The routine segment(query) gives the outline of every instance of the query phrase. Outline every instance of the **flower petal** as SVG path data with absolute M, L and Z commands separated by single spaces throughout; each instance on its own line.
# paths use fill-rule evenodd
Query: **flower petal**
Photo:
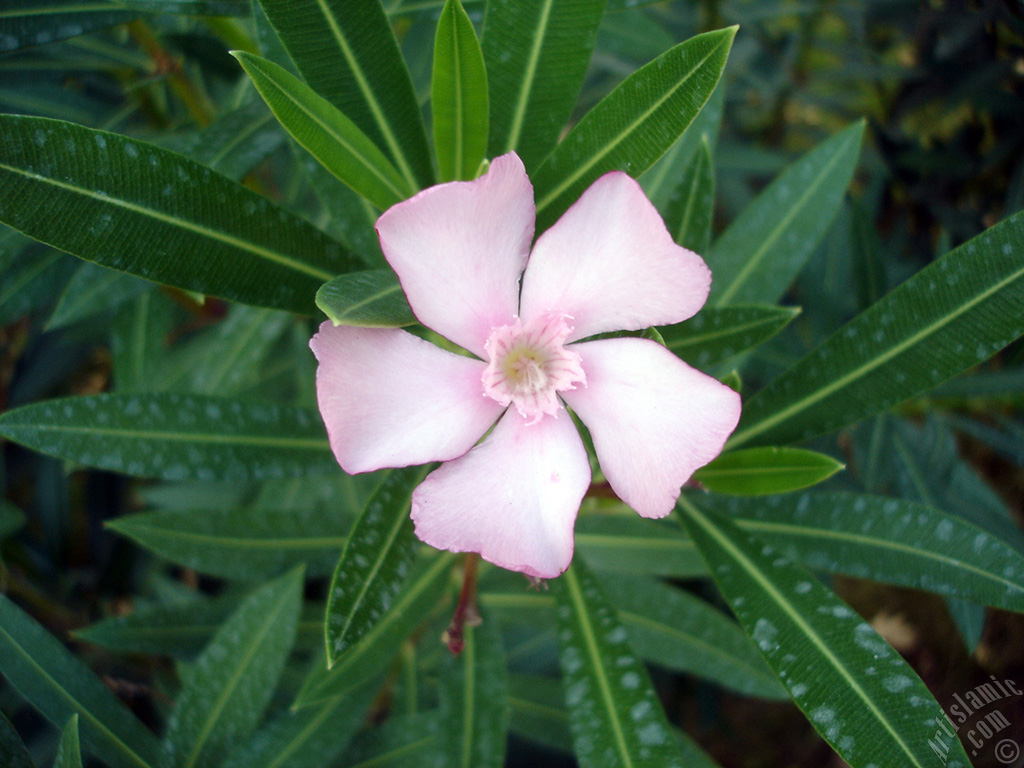
M 510 153 L 494 159 L 485 175 L 471 182 L 451 182 L 431 187 L 382 213 L 376 225 L 384 255 L 397 274 L 414 314 L 423 324 L 481 357 L 491 328 L 508 324 L 518 313 L 519 278 L 525 266 L 533 234 L 535 211 L 532 186 L 517 155 Z
M 529 424 L 511 408 L 485 440 L 463 457 L 447 463 L 429 475 L 412 495 L 412 514 L 418 538 L 435 547 L 458 552 L 476 552 L 495 565 L 541 578 L 554 578 L 568 567 L 573 551 L 573 524 L 591 478 L 588 458 L 580 436 L 567 412 Z
M 706 300 L 710 287 L 711 273 L 700 256 L 675 244 L 657 211 L 634 180 L 622 172 L 610 172 L 597 179 L 551 228 L 538 238 L 524 275 L 520 314 L 525 322 L 542 312 L 557 311 L 572 316 L 574 328 L 570 341 L 607 331 L 634 330 L 680 322 L 695 314 Z
M 481 377 L 486 364 L 444 350 L 402 330 L 358 328 L 334 325 L 325 321 L 309 343 L 318 360 L 317 387 L 319 407 L 326 426 L 332 450 L 344 470 L 350 474 L 371 471 L 385 467 L 400 467 L 450 459 L 466 454 L 501 414 L 502 407 L 484 394 Z
M 615 493 L 643 517 L 663 517 L 672 510 L 683 484 L 696 470 L 717 456 L 739 419 L 741 408 L 740 395 L 716 380 L 692 368 L 656 342 L 635 338 L 616 338 L 571 345 L 581 356 L 588 387 L 561 393 L 589 429 L 601 468 Z

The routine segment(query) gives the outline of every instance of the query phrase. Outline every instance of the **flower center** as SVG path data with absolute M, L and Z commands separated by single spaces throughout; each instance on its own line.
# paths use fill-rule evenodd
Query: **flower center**
M 534 423 L 546 414 L 554 416 L 561 407 L 557 393 L 564 390 L 573 390 L 578 383 L 587 384 L 579 355 L 564 346 L 564 342 L 573 329 L 567 322 L 568 316 L 556 313 L 549 313 L 533 320 L 525 326 L 517 317 L 513 324 L 493 328 L 485 346 L 490 361 L 482 377 L 485 394 L 503 405 L 513 404 L 521 415 Z

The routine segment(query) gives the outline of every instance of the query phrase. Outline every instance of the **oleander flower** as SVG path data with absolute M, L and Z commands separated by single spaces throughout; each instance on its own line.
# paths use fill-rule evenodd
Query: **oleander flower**
M 554 578 L 568 567 L 573 553 L 573 523 L 592 478 L 588 453 L 566 406 L 588 427 L 602 472 L 615 493 L 642 517 L 667 516 L 690 475 L 717 455 L 740 417 L 740 397 L 720 382 L 692 368 L 655 341 L 633 336 L 585 340 L 608 331 L 627 331 L 680 322 L 695 314 L 708 297 L 711 275 L 701 257 L 676 245 L 638 184 L 623 172 L 602 175 L 533 246 L 535 210 L 532 186 L 517 154 L 496 157 L 486 174 L 473 181 L 439 184 L 387 210 L 376 223 L 381 246 L 419 322 L 473 355 L 458 355 L 402 330 L 322 325 L 310 344 L 319 362 L 317 386 L 319 404 L 335 457 L 348 474 L 443 461 L 414 491 L 411 508 L 417 537 L 436 548 L 477 553 L 497 565 L 541 578 Z

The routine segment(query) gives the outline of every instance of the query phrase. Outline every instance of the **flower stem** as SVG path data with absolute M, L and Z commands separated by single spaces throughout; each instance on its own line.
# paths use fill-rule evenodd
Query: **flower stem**
M 453 655 L 457 655 L 464 649 L 464 629 L 465 625 L 476 626 L 480 621 L 480 616 L 477 608 L 476 597 L 477 580 L 479 557 L 478 553 L 467 553 L 464 561 L 462 586 L 451 624 L 444 635 L 444 640 L 449 650 Z

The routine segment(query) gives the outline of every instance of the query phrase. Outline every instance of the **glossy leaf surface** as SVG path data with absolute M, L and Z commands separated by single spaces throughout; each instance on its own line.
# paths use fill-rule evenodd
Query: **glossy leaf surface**
M 811 450 L 792 448 L 762 447 L 729 452 L 720 456 L 694 474 L 694 479 L 709 489 L 718 493 L 746 496 L 756 496 L 785 493 L 805 488 L 823 481 L 846 466 L 829 456 Z
M 317 305 L 335 325 L 344 325 L 391 328 L 412 325 L 416 320 L 394 272 L 390 270 L 372 270 L 342 275 L 325 284 L 317 291 L 316 300 Z
M 167 393 L 163 394 L 105 394 L 44 401 L 10 411 L 0 416 L 0 434 L 35 450 L 77 463 L 138 476 L 180 480 L 187 478 L 213 480 L 277 479 L 337 470 L 317 412 L 266 403 L 237 401 Z
M 799 308 L 756 306 L 736 306 L 732 307 L 705 307 L 692 318 L 681 323 L 660 328 L 667 347 L 692 365 L 702 369 L 727 360 L 770 339 L 792 321 L 800 312 Z

